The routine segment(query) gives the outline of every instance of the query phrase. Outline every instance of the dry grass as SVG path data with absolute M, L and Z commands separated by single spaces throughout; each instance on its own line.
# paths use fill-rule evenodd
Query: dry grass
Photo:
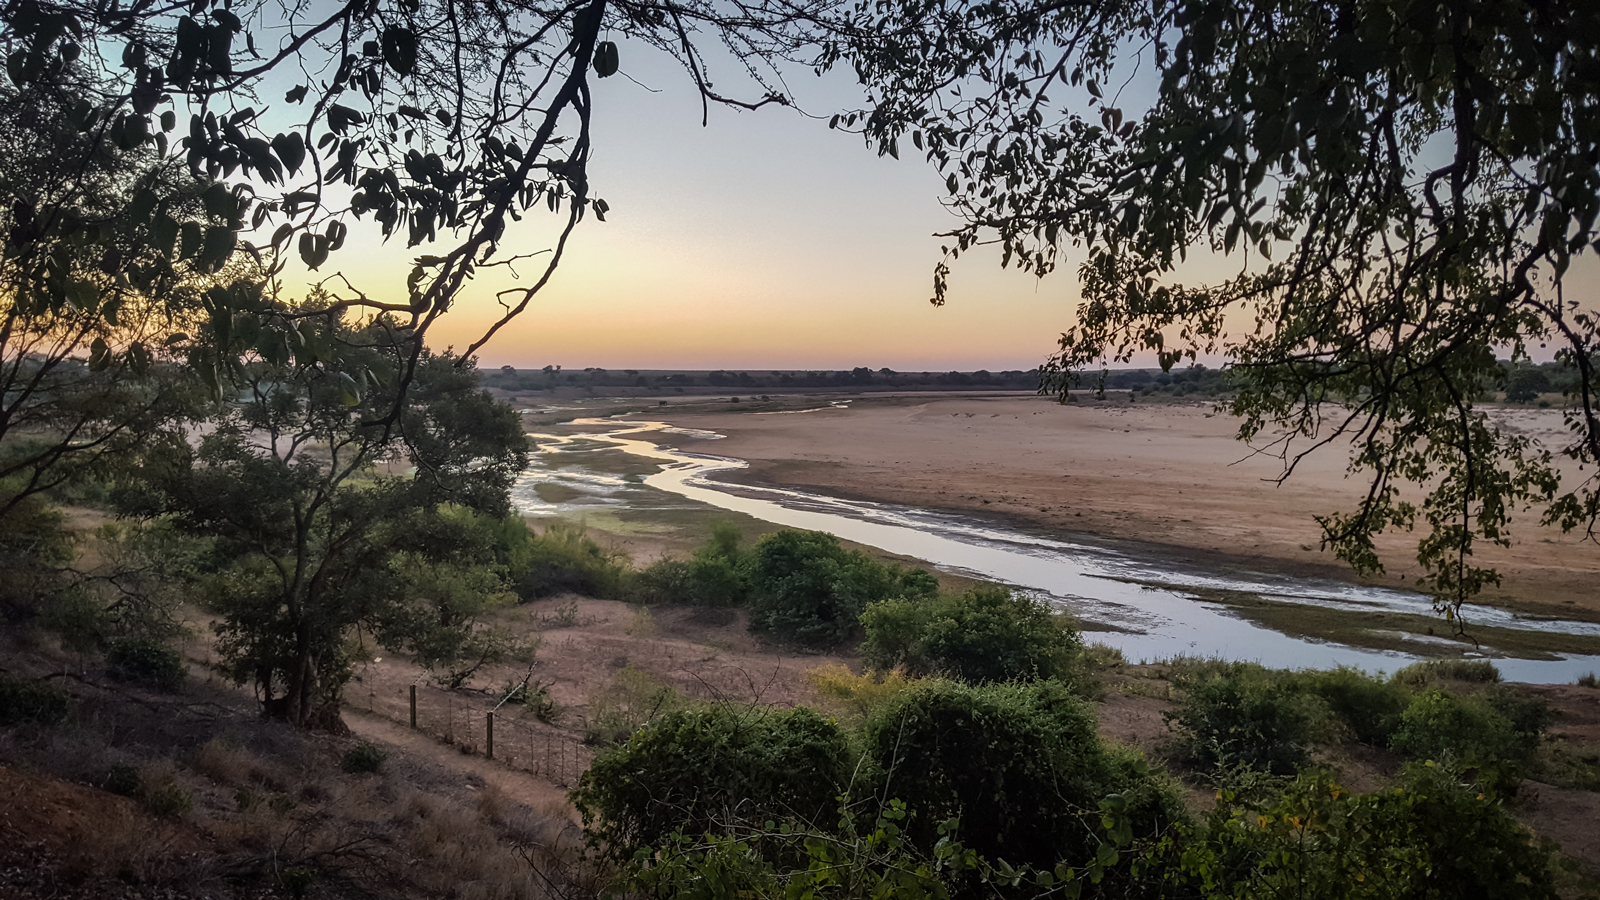
M 148 885 L 172 881 L 185 872 L 175 848 L 179 835 L 178 827 L 164 822 L 154 822 L 126 806 L 119 805 L 97 818 L 91 835 L 83 835 L 71 844 L 62 861 L 63 874 L 67 880 L 80 883 L 93 878 L 110 878 L 127 884 Z
M 816 691 L 819 698 L 836 713 L 857 719 L 864 719 L 890 698 L 921 683 L 924 680 L 910 676 L 898 668 L 885 673 L 855 674 L 842 664 L 820 666 L 805 673 L 804 678 Z
M 347 741 L 294 731 L 259 719 L 248 698 L 193 684 L 183 696 L 147 696 L 130 705 L 123 696 L 90 697 L 78 721 L 54 728 L 0 729 L 0 765 L 65 778 L 98 809 L 46 833 L 33 828 L 29 840 L 50 840 L 58 850 L 36 866 L 54 867 L 41 883 L 68 882 L 96 896 L 123 895 L 134 885 L 176 898 L 261 896 L 262 890 L 287 894 L 310 887 L 309 896 L 379 895 L 399 897 L 510 900 L 557 897 L 568 900 L 597 896 L 601 877 L 581 860 L 582 840 L 566 808 L 534 809 L 511 798 L 501 786 L 441 769 L 438 760 L 413 760 L 395 746 L 382 774 L 354 776 L 339 771 Z M 96 789 L 114 765 L 137 768 L 140 785 L 133 799 Z

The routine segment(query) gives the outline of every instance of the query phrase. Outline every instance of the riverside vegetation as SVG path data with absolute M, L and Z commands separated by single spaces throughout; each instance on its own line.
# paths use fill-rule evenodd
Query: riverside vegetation
M 473 549 L 462 569 L 491 579 L 490 605 L 559 601 L 574 594 L 633 603 L 629 634 L 648 635 L 654 610 L 684 605 L 741 611 L 752 631 L 796 654 L 855 645 L 863 670 L 823 667 L 811 673 L 816 709 L 691 698 L 629 668 L 618 674 L 610 701 L 596 696 L 588 735 L 600 750 L 571 797 L 584 825 L 577 830 L 555 807 L 533 809 L 507 801 L 488 785 L 476 800 L 454 797 L 436 774 L 407 787 L 420 770 L 397 748 L 281 730 L 268 720 L 217 735 L 187 711 L 164 723 L 136 714 L 138 742 L 115 733 L 128 708 L 190 709 L 213 693 L 191 681 L 148 604 L 138 619 L 89 580 L 50 583 L 7 612 L 51 629 L 81 653 L 103 652 L 105 678 L 0 678 L 4 757 L 132 798 L 131 816 L 152 816 L 165 845 L 123 837 L 61 863 L 81 883 L 176 884 L 202 871 L 171 849 L 202 824 L 216 847 L 203 884 L 218 892 L 262 885 L 292 896 L 340 896 L 367 891 L 408 896 L 589 896 L 619 890 L 657 896 L 1582 897 L 1581 879 L 1513 816 L 1526 776 L 1592 790 L 1600 787 L 1600 757 L 1553 754 L 1541 738 L 1553 719 L 1550 706 L 1505 684 L 1488 662 L 1422 662 L 1385 679 L 1354 671 L 1284 672 L 1216 660 L 1174 660 L 1163 672 L 1172 738 L 1152 755 L 1100 737 L 1093 708 L 1123 664 L 1039 603 L 995 585 L 945 591 L 932 573 L 880 561 L 825 534 L 781 530 L 748 546 L 726 525 L 690 556 L 636 566 L 569 524 L 544 528 L 445 504 L 439 532 Z M 216 604 L 216 576 L 234 563 L 195 552 L 197 535 L 116 527 L 73 544 L 60 516 L 39 512 L 37 545 L 143 564 L 145 592 Z M 423 644 L 408 630 L 381 632 L 442 685 L 461 690 L 482 666 L 537 652 L 531 641 L 480 620 L 464 632 L 477 643 Z M 1393 775 L 1360 791 L 1343 785 L 1327 751 L 1348 745 L 1393 755 Z M 520 689 L 531 715 L 552 715 L 547 691 Z M 414 597 L 457 597 L 430 580 Z M 149 541 L 164 549 L 165 570 L 152 566 Z
M 1116 658 L 1084 643 L 1071 620 L 999 585 L 947 589 L 932 572 L 879 560 L 824 533 L 780 530 L 746 546 L 736 528 L 720 525 L 694 553 L 637 566 L 569 523 L 536 530 L 510 511 L 506 493 L 527 452 L 515 414 L 481 390 L 475 372 L 447 355 L 423 354 L 404 396 L 375 383 L 362 400 L 396 413 L 393 429 L 353 417 L 346 384 L 324 371 L 263 360 L 244 373 L 249 389 L 232 403 L 197 406 L 187 421 L 204 425 L 199 441 L 153 439 L 132 464 L 87 470 L 18 499 L 0 530 L 6 565 L 7 671 L 0 674 L 0 758 L 65 776 L 74 803 L 117 811 L 116 847 L 95 854 L 95 836 L 75 831 L 51 874 L 30 876 L 35 894 L 62 877 L 85 884 L 204 884 L 204 890 L 340 896 L 369 890 L 411 896 L 590 896 L 609 889 L 664 896 L 1059 896 L 1554 897 L 1563 881 L 1551 849 L 1510 815 L 1528 774 L 1595 789 L 1600 759 L 1542 752 L 1551 709 L 1503 684 L 1488 663 L 1420 664 L 1385 680 L 1352 671 L 1286 673 L 1219 661 L 1174 661 L 1169 675 L 1171 740 L 1155 757 L 1101 738 L 1093 709 Z M 691 697 L 628 665 L 591 698 L 583 735 L 598 751 L 570 796 L 581 830 L 555 805 L 512 813 L 488 781 L 471 801 L 396 748 L 342 736 L 344 694 L 375 645 L 458 694 L 514 663 L 529 671 L 502 698 L 545 722 L 562 715 L 548 684 L 531 681 L 540 640 L 496 617 L 516 604 L 567 602 L 549 626 L 575 625 L 576 596 L 631 603 L 628 637 L 648 642 L 657 611 L 688 606 L 727 612 L 782 654 L 856 654 L 863 671 L 822 667 L 810 674 L 819 709 Z M 1342 786 L 1321 751 L 1354 743 L 1403 760 L 1386 784 L 1361 792 Z M 211 684 L 195 685 L 175 641 L 192 639 L 195 618 L 215 631 L 215 674 L 253 689 L 258 722 L 237 715 L 252 703 Z M 327 340 L 381 341 L 383 325 L 347 326 L 335 316 Z M 90 532 L 70 528 L 64 505 L 77 517 L 117 517 Z

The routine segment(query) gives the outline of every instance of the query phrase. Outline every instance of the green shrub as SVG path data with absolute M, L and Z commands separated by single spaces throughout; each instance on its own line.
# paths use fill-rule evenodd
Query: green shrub
M 14 500 L 4 516 L 0 516 L 0 569 L 7 576 L 0 580 L 0 621 L 30 619 L 38 613 L 41 605 L 58 594 L 66 584 L 62 569 L 72 561 L 74 534 L 65 525 L 64 515 L 37 495 L 13 499 L 11 482 L 0 480 L 0 498 Z
M 714 556 L 697 556 L 688 563 L 688 580 L 690 593 L 693 602 L 702 605 L 719 607 L 744 605 L 748 600 L 749 584 L 741 566 L 736 560 Z
M 1555 713 L 1548 701 L 1541 697 L 1523 695 L 1511 685 L 1493 685 L 1482 695 L 1494 709 L 1509 721 L 1513 730 L 1524 738 L 1525 743 L 1531 747 L 1537 744 L 1539 738 L 1555 722 Z
M 584 526 L 558 522 L 550 525 L 543 534 L 527 532 L 524 545 L 513 554 L 516 564 L 512 571 L 519 597 L 528 601 L 570 592 L 603 599 L 619 598 L 626 568 L 616 553 L 604 549 L 587 535 Z
M 1421 760 L 1448 761 L 1462 767 L 1481 767 L 1485 782 L 1498 792 L 1507 793 L 1514 791 L 1537 746 L 1539 733 L 1543 728 L 1535 715 L 1528 715 L 1521 725 L 1537 729 L 1525 732 L 1485 697 L 1455 695 L 1438 688 L 1431 688 L 1414 697 L 1404 712 L 1391 741 L 1396 750 Z
M 1600 687 L 1600 682 L 1594 672 L 1590 672 L 1582 675 L 1574 682 L 1579 686 L 1589 688 L 1593 688 Z
M 933 610 L 934 602 L 892 598 L 871 604 L 862 611 L 859 619 L 866 636 L 859 649 L 864 666 L 879 673 L 899 669 L 915 676 L 927 675 L 936 669 L 929 656 L 923 639 Z
M 903 827 L 915 845 L 930 851 L 943 836 L 938 828 L 947 818 L 960 817 L 960 841 L 989 859 L 1051 867 L 1058 861 L 1092 859 L 1100 838 L 1099 802 L 1115 793 L 1123 798 L 1135 834 L 1148 835 L 1187 817 L 1168 781 L 1152 774 L 1135 753 L 1108 750 L 1099 739 L 1093 711 L 1063 685 L 1050 681 L 972 685 L 943 680 L 925 683 L 892 697 L 865 725 L 865 750 L 878 774 L 877 796 L 901 799 L 913 815 Z
M 631 598 L 639 603 L 716 606 L 737 606 L 745 603 L 748 587 L 744 575 L 736 563 L 723 558 L 703 558 L 698 555 L 690 560 L 665 559 L 657 561 L 633 574 L 629 591 Z
M 104 789 L 110 792 L 129 797 L 134 797 L 139 794 L 142 786 L 142 781 L 139 769 L 133 765 L 118 764 L 111 767 L 103 782 Z
M 639 849 L 675 832 L 693 835 L 715 831 L 732 823 L 778 819 L 822 824 L 834 810 L 837 796 L 847 788 L 852 769 L 852 752 L 838 727 L 802 706 L 788 711 L 751 711 L 720 706 L 673 712 L 655 719 L 619 746 L 598 755 L 572 796 L 592 840 L 604 843 L 617 859 L 628 859 Z
M 859 552 L 845 550 L 834 536 L 825 533 L 785 530 L 764 536 L 752 551 L 744 569 L 750 585 L 751 628 L 786 641 L 817 648 L 833 647 L 855 632 L 861 612 L 873 602 L 899 596 L 927 596 L 936 581 L 928 573 L 880 563 Z
M 373 743 L 362 741 L 347 749 L 342 758 L 341 767 L 344 772 L 351 774 L 374 773 L 379 772 L 388 755 L 382 747 Z
M 1443 659 L 1416 662 L 1395 672 L 1393 680 L 1400 684 L 1416 687 L 1423 687 L 1439 681 L 1450 681 L 1477 684 L 1487 684 L 1498 683 L 1501 679 L 1498 669 L 1488 660 Z
M 165 780 L 155 785 L 144 785 L 138 795 L 139 803 L 153 815 L 165 818 L 180 818 L 187 815 L 192 809 L 193 801 L 191 793 L 185 790 L 174 781 Z
M 708 542 L 696 551 L 688 566 L 688 575 L 691 594 L 696 603 L 712 606 L 737 606 L 747 603 L 750 587 L 746 566 L 747 555 L 741 547 L 742 537 L 739 529 L 730 523 L 722 522 L 714 525 Z
M 1366 795 L 1347 792 L 1322 772 L 1309 772 L 1263 800 L 1245 801 L 1225 793 L 1202 831 L 1180 840 L 1168 873 L 1206 887 L 1205 896 L 1328 898 L 1463 900 L 1482 898 L 1555 900 L 1550 854 L 1495 801 L 1457 773 L 1440 766 L 1409 765 L 1396 786 Z
M 894 599 L 872 604 L 860 615 L 866 635 L 861 650 L 864 663 L 880 672 L 899 667 L 916 676 L 938 672 L 972 683 L 1007 680 L 1056 677 L 1066 674 L 1082 646 L 1077 634 L 1043 604 L 1000 587 L 985 587 L 931 600 Z
M 648 604 L 688 605 L 692 603 L 694 598 L 689 563 L 676 559 L 661 559 L 631 575 L 629 591 L 630 598 L 636 602 Z
M 62 723 L 72 716 L 75 706 L 71 697 L 64 692 L 51 686 L 43 681 L 0 674 L 0 725 L 28 723 L 51 725 Z
M 1346 727 L 1354 738 L 1369 745 L 1381 747 L 1388 746 L 1390 738 L 1409 699 L 1398 685 L 1349 667 L 1340 667 L 1334 670 L 1297 672 L 1288 677 L 1290 687 L 1319 696 L 1334 716 Z
M 180 688 L 187 674 L 181 655 L 161 641 L 151 639 L 130 638 L 113 641 L 106 651 L 107 674 L 116 680 L 144 684 L 167 691 L 175 691 Z
M 1172 749 L 1190 764 L 1203 768 L 1249 767 L 1277 775 L 1292 774 L 1307 761 L 1309 746 L 1326 736 L 1330 714 L 1326 705 L 1316 694 L 1296 690 L 1288 679 L 1252 663 L 1213 663 L 1179 669 L 1172 682 L 1182 692 L 1176 710 L 1162 714 L 1177 734 Z

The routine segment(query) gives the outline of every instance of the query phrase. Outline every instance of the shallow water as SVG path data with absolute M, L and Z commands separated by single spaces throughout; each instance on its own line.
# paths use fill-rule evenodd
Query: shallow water
M 1264 574 L 1223 574 L 1125 550 L 1039 537 L 955 515 L 890 504 L 844 500 L 794 490 L 726 484 L 711 479 L 716 473 L 744 467 L 744 461 L 674 449 L 665 444 L 675 435 L 707 440 L 719 435 L 652 422 L 580 419 L 575 424 L 610 426 L 611 431 L 568 437 L 535 434 L 542 451 L 513 491 L 514 502 L 528 514 L 565 514 L 606 507 L 663 508 L 686 505 L 679 498 L 739 512 L 787 527 L 826 531 L 845 539 L 925 561 L 939 569 L 1013 585 L 1067 609 L 1079 618 L 1121 629 L 1095 633 L 1094 640 L 1119 648 L 1131 662 L 1191 655 L 1251 660 L 1277 668 L 1322 668 L 1345 665 L 1391 672 L 1418 657 L 1292 637 L 1229 614 L 1226 608 L 1175 591 L 1127 583 L 1133 581 L 1245 591 L 1270 599 L 1360 610 L 1432 614 L 1431 601 L 1421 594 L 1321 580 L 1295 579 Z M 1585 672 L 1600 670 L 1600 657 L 1586 656 L 1550 661 L 1494 658 L 1507 680 L 1569 683 Z M 1486 607 L 1473 608 L 1474 624 L 1600 635 L 1600 624 L 1529 619 Z M 658 462 L 655 474 L 613 475 L 619 452 Z M 547 503 L 532 488 L 541 481 L 565 485 L 582 493 L 570 502 Z

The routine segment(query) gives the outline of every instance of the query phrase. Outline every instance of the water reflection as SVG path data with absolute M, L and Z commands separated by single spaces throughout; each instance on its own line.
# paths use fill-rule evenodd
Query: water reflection
M 1025 534 L 950 514 L 890 504 L 840 499 L 786 489 L 725 484 L 710 476 L 747 465 L 743 461 L 670 448 L 658 442 L 669 435 L 721 437 L 657 422 L 622 423 L 606 419 L 579 419 L 573 424 L 609 427 L 607 431 L 576 436 L 535 435 L 543 451 L 514 491 L 514 501 L 528 514 L 561 514 L 599 506 L 682 507 L 684 499 L 744 513 L 782 526 L 830 532 L 842 538 L 926 561 L 939 569 L 1014 585 L 1058 604 L 1083 619 L 1119 629 L 1096 634 L 1094 639 L 1119 648 L 1130 661 L 1168 658 L 1183 654 L 1254 660 L 1271 667 L 1298 668 L 1349 665 L 1391 672 L 1416 657 L 1288 636 L 1231 615 L 1225 608 L 1170 589 L 1141 586 L 1139 582 L 1251 592 L 1269 599 L 1355 610 L 1431 614 L 1431 602 L 1421 594 L 1319 580 L 1293 579 L 1262 574 L 1226 575 L 1131 552 Z M 1535 682 L 1570 682 L 1583 673 L 1600 669 L 1600 656 L 1544 661 L 1502 658 L 1495 661 L 1508 679 Z M 1478 606 L 1473 613 L 1477 624 L 1600 635 L 1600 624 L 1523 619 L 1504 611 Z M 654 474 L 614 476 L 584 468 L 584 459 L 619 452 L 659 463 Z M 554 503 L 538 496 L 540 483 L 565 485 L 577 495 Z

